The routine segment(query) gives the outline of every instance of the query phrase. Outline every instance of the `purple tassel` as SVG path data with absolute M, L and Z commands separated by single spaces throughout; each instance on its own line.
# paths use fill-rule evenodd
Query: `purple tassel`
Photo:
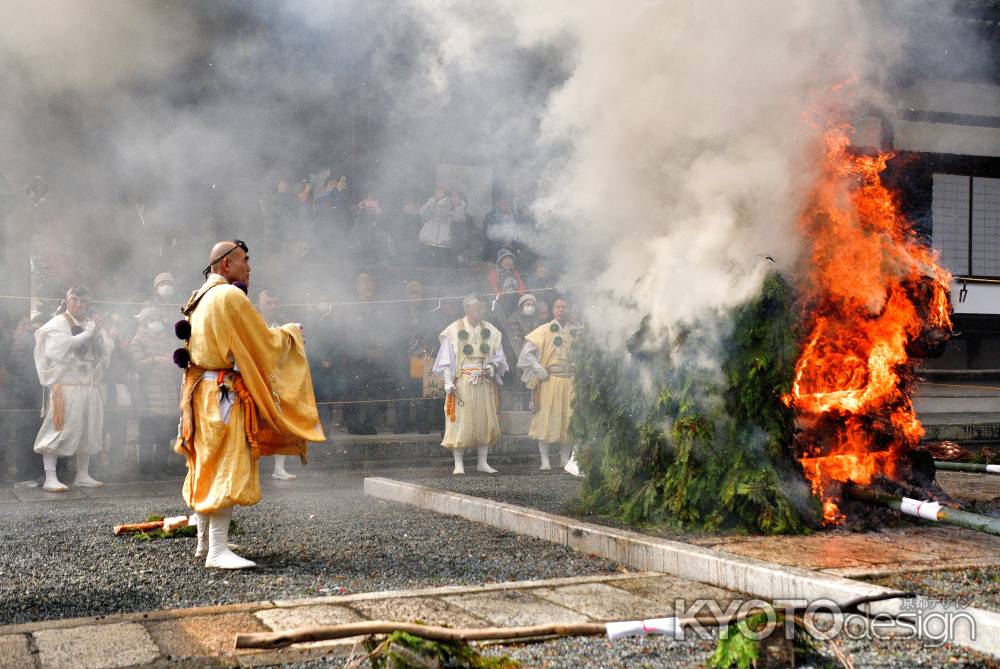
M 183 319 L 176 322 L 174 327 L 175 335 L 182 340 L 189 340 L 191 336 L 191 326 L 189 320 Z
M 179 368 L 184 369 L 190 364 L 190 354 L 186 348 L 177 348 L 173 354 L 173 361 Z

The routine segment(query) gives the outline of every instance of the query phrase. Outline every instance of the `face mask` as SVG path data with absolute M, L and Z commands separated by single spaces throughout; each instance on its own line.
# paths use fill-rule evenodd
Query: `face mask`
M 148 329 L 153 332 L 158 332 L 162 331 L 164 326 L 162 322 L 156 321 L 152 321 L 147 324 Z
M 174 290 L 173 286 L 166 284 L 160 285 L 157 289 L 157 294 L 161 297 L 167 297 L 172 296 Z
M 529 316 L 534 315 L 535 311 L 535 306 L 531 305 L 526 305 L 522 307 L 522 310 L 524 314 Z

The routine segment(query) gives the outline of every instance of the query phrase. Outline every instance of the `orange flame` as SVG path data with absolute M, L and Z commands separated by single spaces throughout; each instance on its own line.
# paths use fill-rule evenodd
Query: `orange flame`
M 801 303 L 807 314 L 805 345 L 796 363 L 792 391 L 782 399 L 796 411 L 798 429 L 794 445 L 813 493 L 823 501 L 825 524 L 837 524 L 843 519 L 831 489 L 833 482 L 868 484 L 878 475 L 896 478 L 901 455 L 918 443 L 924 432 L 913 410 L 909 389 L 913 367 L 906 347 L 932 330 L 942 337 L 951 331 L 949 291 L 950 274 L 936 263 L 936 253 L 918 240 L 911 225 L 900 213 L 895 199 L 879 178 L 892 154 L 860 155 L 849 152 L 848 127 L 836 125 L 824 134 L 825 153 L 821 175 L 799 224 L 807 245 Z

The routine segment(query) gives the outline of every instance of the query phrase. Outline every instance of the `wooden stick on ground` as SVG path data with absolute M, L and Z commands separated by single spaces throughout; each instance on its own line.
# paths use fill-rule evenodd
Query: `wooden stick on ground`
M 472 641 L 524 639 L 551 636 L 594 636 L 608 634 L 607 623 L 583 623 L 549 624 L 520 627 L 458 628 L 378 620 L 327 626 L 316 626 L 296 629 L 283 632 L 236 634 L 235 648 L 276 649 L 299 643 L 332 640 L 356 636 L 386 634 L 401 631 L 427 639 L 443 641 Z M 757 607 L 737 614 L 718 618 L 708 615 L 679 619 L 675 622 L 677 629 L 696 624 L 707 626 L 731 625 L 763 610 Z M 912 593 L 895 592 L 855 598 L 840 606 L 841 613 L 864 612 L 859 609 L 860 605 L 891 599 L 915 597 Z
M 309 627 L 285 632 L 237 634 L 236 639 L 236 649 L 257 648 L 271 649 L 284 647 L 292 644 L 389 633 L 401 631 L 427 639 L 443 641 L 461 641 L 528 638 L 537 636 L 560 635 L 589 636 L 606 634 L 605 623 L 550 624 L 508 628 L 455 628 L 378 620 L 330 626 Z
M 114 534 L 119 535 L 125 533 L 135 533 L 158 529 L 163 527 L 164 521 L 160 520 L 161 521 L 155 521 L 131 524 L 114 525 Z

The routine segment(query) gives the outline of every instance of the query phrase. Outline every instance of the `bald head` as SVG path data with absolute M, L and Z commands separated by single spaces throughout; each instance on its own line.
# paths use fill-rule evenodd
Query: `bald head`
M 238 281 L 249 287 L 250 268 L 249 256 L 245 251 L 232 241 L 220 241 L 213 246 L 210 255 L 211 271 L 226 278 L 231 283 Z

